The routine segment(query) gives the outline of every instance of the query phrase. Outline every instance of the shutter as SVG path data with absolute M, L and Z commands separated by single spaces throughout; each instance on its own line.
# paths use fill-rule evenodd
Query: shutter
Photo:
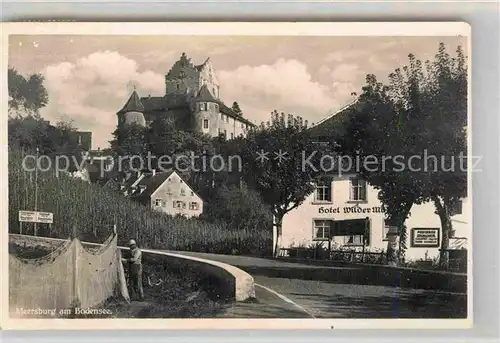
M 367 247 L 368 246 L 370 245 L 371 231 L 371 219 L 367 218 L 366 221 L 365 225 L 367 226 L 365 228 L 364 243 Z
M 362 180 L 359 180 L 360 192 L 360 199 L 358 200 L 367 200 L 366 193 L 366 181 Z

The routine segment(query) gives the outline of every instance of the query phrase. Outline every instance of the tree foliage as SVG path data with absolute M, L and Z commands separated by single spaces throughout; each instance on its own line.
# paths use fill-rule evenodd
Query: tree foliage
M 20 74 L 13 68 L 8 68 L 8 87 L 9 99 L 8 103 L 9 111 L 9 115 L 14 116 L 18 115 L 22 113 L 33 115 L 39 115 L 39 110 L 47 105 L 48 101 L 48 92 L 43 84 L 44 78 L 41 74 L 33 74 L 28 77 L 27 78 Z
M 238 103 L 235 101 L 234 103 L 233 101 L 232 107 L 233 113 L 234 111 L 237 115 L 242 116 L 243 114 L 243 113 Z
M 343 153 L 358 154 L 362 160 L 373 159 L 377 161 L 375 165 L 362 165 L 360 173 L 371 185 L 380 190 L 379 197 L 386 209 L 389 223 L 398 227 L 403 249 L 406 230 L 404 223 L 413 205 L 432 200 L 435 204 L 442 223 L 442 253 L 446 249 L 451 226 L 449 206 L 459 198 L 466 196 L 467 175 L 459 156 L 466 153 L 467 97 L 467 74 L 465 57 L 461 48 L 457 49 L 456 57 L 450 57 L 447 53 L 444 44 L 440 44 L 435 60 L 423 63 L 412 54 L 409 55 L 409 64 L 396 70 L 389 75 L 389 84 L 385 85 L 378 81 L 374 75 L 368 75 L 355 112 L 345 124 L 347 133 L 341 148 Z M 395 247 L 388 245 L 388 253 L 390 260 Z M 403 166 L 395 159 L 397 155 Z
M 269 206 L 274 219 L 277 236 L 274 249 L 275 255 L 279 252 L 281 237 L 282 221 L 285 214 L 299 206 L 314 189 L 313 183 L 320 172 L 312 168 L 304 167 L 303 162 L 305 156 L 310 156 L 318 147 L 313 145 L 309 132 L 296 121 L 291 120 L 287 122 L 283 121 L 284 114 L 280 116 L 275 110 L 271 116 L 271 120 L 268 124 L 248 133 L 242 154 L 244 162 L 243 176 L 248 186 L 259 192 L 264 202 Z

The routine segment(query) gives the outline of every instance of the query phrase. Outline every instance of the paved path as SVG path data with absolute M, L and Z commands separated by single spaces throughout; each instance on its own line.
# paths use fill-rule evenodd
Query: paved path
M 271 318 L 292 318 L 296 317 L 309 318 L 458 318 L 466 316 L 466 296 L 462 294 L 381 286 L 344 284 L 332 282 L 308 280 L 300 277 L 300 269 L 305 268 L 351 268 L 358 269 L 363 267 L 359 266 L 338 267 L 316 266 L 261 258 L 186 252 L 180 253 L 222 262 L 233 265 L 249 272 L 254 278 L 256 285 L 256 293 L 257 301 L 252 303 L 236 303 L 223 314 L 224 317 Z

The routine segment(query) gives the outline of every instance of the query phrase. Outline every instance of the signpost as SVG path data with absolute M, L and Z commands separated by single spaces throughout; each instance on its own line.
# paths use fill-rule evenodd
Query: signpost
M 19 221 L 21 226 L 23 222 L 31 222 L 37 224 L 35 223 L 40 223 L 49 224 L 49 229 L 50 229 L 53 222 L 53 213 L 49 212 L 29 211 L 19 211 Z M 22 234 L 22 226 L 20 228 L 20 234 Z M 34 231 L 34 235 L 36 235 L 36 231 Z

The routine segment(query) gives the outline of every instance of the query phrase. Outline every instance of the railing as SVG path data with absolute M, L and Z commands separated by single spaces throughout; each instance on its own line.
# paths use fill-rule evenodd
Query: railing
M 279 255 L 281 257 L 287 257 L 300 259 L 323 260 L 351 263 L 362 263 L 381 264 L 385 263 L 385 255 L 384 251 L 378 252 L 367 252 L 352 250 L 333 250 L 329 251 L 325 249 L 303 248 L 281 248 Z

